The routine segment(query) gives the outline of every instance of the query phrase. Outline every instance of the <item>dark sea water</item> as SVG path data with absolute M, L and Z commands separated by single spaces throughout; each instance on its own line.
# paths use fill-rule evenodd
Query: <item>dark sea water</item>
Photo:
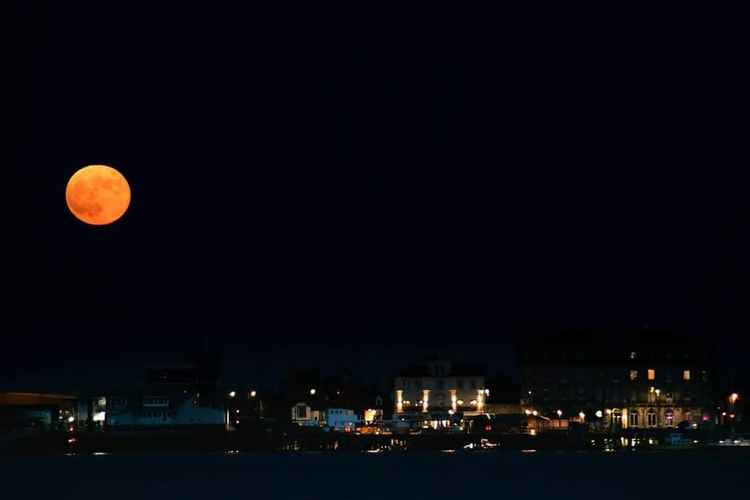
M 179 455 L 156 455 L 13 457 L 0 457 L 3 498 L 85 499 L 144 499 L 213 498 L 306 499 L 330 498 L 359 500 L 380 499 L 493 498 L 536 499 L 640 499 L 681 500 L 691 498 L 750 498 L 750 453 L 732 450 L 697 453 L 670 453 L 512 452 L 508 451 L 476 454 L 446 453 L 369 454 L 323 453 Z

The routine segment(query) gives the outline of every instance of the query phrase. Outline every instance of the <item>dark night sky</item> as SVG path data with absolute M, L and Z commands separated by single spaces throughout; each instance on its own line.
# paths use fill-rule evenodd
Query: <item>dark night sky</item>
M 340 21 L 328 11 L 268 12 L 253 8 L 178 5 L 138 7 L 129 2 L 55 3 L 19 7 L 12 100 L 17 181 L 5 189 L 11 205 L 4 286 L 10 295 L 3 330 L 5 376 L 44 372 L 60 365 L 133 364 L 197 348 L 205 337 L 226 355 L 232 376 L 270 380 L 276 371 L 296 362 L 387 374 L 401 364 L 436 351 L 512 371 L 511 344 L 521 335 L 567 328 L 666 328 L 717 339 L 729 363 L 748 347 L 748 292 L 747 147 L 748 85 L 734 29 L 705 18 L 703 26 L 656 19 L 626 28 L 604 23 L 561 24 L 553 13 L 500 17 L 492 28 L 399 17 L 399 26 L 389 30 Z M 87 227 L 72 217 L 64 203 L 64 186 L 75 169 L 90 163 L 111 164 L 123 172 L 132 186 L 133 202 L 124 219 L 109 227 Z

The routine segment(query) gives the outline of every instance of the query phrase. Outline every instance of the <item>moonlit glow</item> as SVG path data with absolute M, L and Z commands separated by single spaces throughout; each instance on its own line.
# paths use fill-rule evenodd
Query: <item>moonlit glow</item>
M 107 225 L 121 218 L 128 209 L 131 199 L 130 187 L 122 174 L 114 168 L 104 165 L 89 165 L 75 172 L 68 182 L 65 193 L 67 206 L 76 218 L 88 224 L 95 225 Z

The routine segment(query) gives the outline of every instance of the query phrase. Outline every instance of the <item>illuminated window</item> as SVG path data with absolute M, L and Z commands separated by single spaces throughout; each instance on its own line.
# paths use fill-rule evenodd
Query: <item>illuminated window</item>
M 636 409 L 631 409 L 629 413 L 628 414 L 629 422 L 629 426 L 632 427 L 637 427 L 638 425 L 638 414 Z
M 648 369 L 648 380 L 655 380 L 655 369 Z
M 691 374 L 690 370 L 684 370 L 683 373 L 683 380 L 685 380 L 687 381 L 691 379 Z
M 630 370 L 630 380 L 637 380 L 638 376 L 638 370 Z
M 648 411 L 647 416 L 647 423 L 649 427 L 656 427 L 657 423 L 657 415 L 653 409 L 652 409 Z
M 636 359 L 637 357 L 637 353 L 635 352 L 631 352 L 630 355 L 630 359 Z

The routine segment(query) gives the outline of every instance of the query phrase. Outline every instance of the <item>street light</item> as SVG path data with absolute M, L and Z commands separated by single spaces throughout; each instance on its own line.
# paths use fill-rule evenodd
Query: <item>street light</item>
M 311 390 L 310 388 L 310 395 L 315 395 L 316 393 L 316 389 L 312 388 Z
M 729 398 L 729 400 L 731 404 L 735 404 L 738 399 L 739 399 L 739 395 L 736 393 L 732 393 Z
M 562 410 L 559 409 L 556 411 L 558 418 L 561 417 L 562 413 Z
M 255 390 L 252 390 L 250 393 L 250 397 L 255 398 L 257 394 Z
M 235 392 L 234 390 L 229 392 L 229 396 L 230 398 L 234 398 L 236 395 L 236 390 Z

